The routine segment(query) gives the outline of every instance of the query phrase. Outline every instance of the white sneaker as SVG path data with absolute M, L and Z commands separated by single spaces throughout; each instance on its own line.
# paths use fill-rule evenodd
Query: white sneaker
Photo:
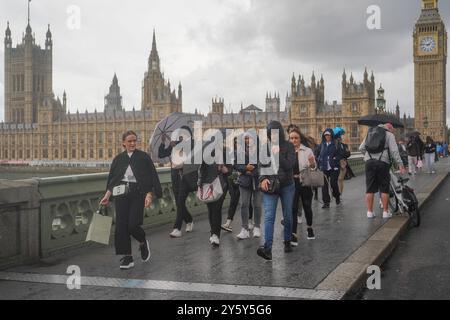
M 243 227 L 241 231 L 237 236 L 237 238 L 240 240 L 242 240 L 250 238 L 250 234 L 249 230 L 247 230 L 244 228 Z
M 383 212 L 383 219 L 387 219 L 392 218 L 392 213 L 388 212 Z
M 222 229 L 228 232 L 232 232 L 232 228 L 231 223 L 232 225 L 232 221 L 231 219 L 227 219 L 226 223 L 221 226 L 221 230 Z
M 182 235 L 181 231 L 177 229 L 175 229 L 168 235 L 172 238 L 180 238 Z
M 217 235 L 213 234 L 210 238 L 210 243 L 213 245 L 219 246 L 220 245 L 220 241 Z
M 253 237 L 256 238 L 260 238 L 261 236 L 261 232 L 260 228 L 256 227 L 253 230 Z
M 375 213 L 373 212 L 369 212 L 368 210 L 367 214 L 367 218 L 371 219 L 375 218 Z
M 255 229 L 254 228 L 254 224 L 252 219 L 249 219 L 249 223 L 248 224 L 249 230 Z
M 300 216 L 297 217 L 297 222 L 298 224 L 302 224 L 303 222 L 303 218 Z
M 186 231 L 187 233 L 192 232 L 194 227 L 194 223 L 192 221 L 191 223 L 187 223 L 186 226 Z

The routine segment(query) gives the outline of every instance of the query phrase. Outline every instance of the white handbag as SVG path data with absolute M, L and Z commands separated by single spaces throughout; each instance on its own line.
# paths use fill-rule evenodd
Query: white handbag
M 113 188 L 113 192 L 112 193 L 113 197 L 116 197 L 126 195 L 129 193 L 129 186 L 128 184 L 126 185 L 119 185 Z
M 198 187 L 197 193 L 197 197 L 201 202 L 205 203 L 209 203 L 214 202 L 220 199 L 223 195 L 223 189 L 221 176 L 220 175 L 211 183 L 205 183 Z

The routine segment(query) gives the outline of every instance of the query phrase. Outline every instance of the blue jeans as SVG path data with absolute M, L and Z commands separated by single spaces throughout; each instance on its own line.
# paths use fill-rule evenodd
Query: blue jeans
M 265 217 L 265 242 L 264 247 L 268 249 L 272 249 L 273 240 L 274 226 L 278 202 L 278 199 L 281 198 L 282 209 L 284 222 L 284 241 L 290 241 L 292 236 L 292 217 L 293 203 L 295 191 L 295 185 L 294 183 L 290 185 L 282 188 L 281 187 L 280 194 L 274 195 L 263 193 L 263 201 Z

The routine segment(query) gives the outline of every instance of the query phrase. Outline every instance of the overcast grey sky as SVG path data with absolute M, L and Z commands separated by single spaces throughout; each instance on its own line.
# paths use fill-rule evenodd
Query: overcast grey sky
M 343 69 L 353 73 L 356 81 L 362 81 L 364 67 L 374 71 L 377 87 L 383 83 L 389 108 L 393 108 L 398 100 L 403 111 L 413 114 L 414 95 L 412 37 L 413 27 L 420 13 L 421 0 L 206 0 L 129 0 L 33 0 L 31 4 L 31 24 L 38 44 L 44 45 L 47 23 L 51 24 L 54 46 L 54 93 L 60 96 L 65 88 L 68 96 L 68 103 L 70 112 L 103 110 L 104 99 L 115 71 L 118 76 L 125 108 L 130 111 L 134 106 L 139 110 L 141 102 L 141 86 L 151 48 L 152 30 L 156 29 L 158 50 L 165 75 L 174 85 L 181 81 L 183 86 L 183 110 L 190 112 L 198 108 L 203 114 L 209 110 L 212 96 L 224 97 L 227 109 L 240 110 L 241 101 L 246 106 L 252 103 L 264 109 L 266 91 L 279 92 L 283 101 L 289 88 L 292 73 L 304 75 L 309 82 L 313 69 L 318 77 L 323 74 L 325 81 L 325 99 L 341 101 L 341 77 Z M 15 46 L 20 41 L 26 26 L 27 0 L 0 0 L 0 29 L 3 33 L 9 20 Z M 381 9 L 381 30 L 369 30 L 365 24 L 369 16 L 366 12 L 369 5 L 378 5 Z M 4 119 L 4 46 L 0 45 L 0 121 Z M 71 16 L 67 11 L 72 4 L 80 8 L 80 30 L 67 27 Z M 450 29 L 450 2 L 441 0 L 439 4 L 441 15 Z

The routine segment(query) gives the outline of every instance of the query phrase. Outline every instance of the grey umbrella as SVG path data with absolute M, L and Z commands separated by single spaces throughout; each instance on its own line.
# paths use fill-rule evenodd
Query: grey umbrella
M 154 162 L 160 163 L 164 164 L 170 162 L 170 157 L 163 158 L 159 158 L 158 151 L 160 146 L 163 142 L 165 136 L 165 141 L 164 143 L 166 148 L 170 143 L 172 133 L 179 129 L 183 127 L 188 128 L 192 131 L 193 125 L 195 120 L 201 120 L 198 116 L 194 115 L 179 113 L 172 113 L 157 124 L 154 131 L 149 143 L 150 154 Z

